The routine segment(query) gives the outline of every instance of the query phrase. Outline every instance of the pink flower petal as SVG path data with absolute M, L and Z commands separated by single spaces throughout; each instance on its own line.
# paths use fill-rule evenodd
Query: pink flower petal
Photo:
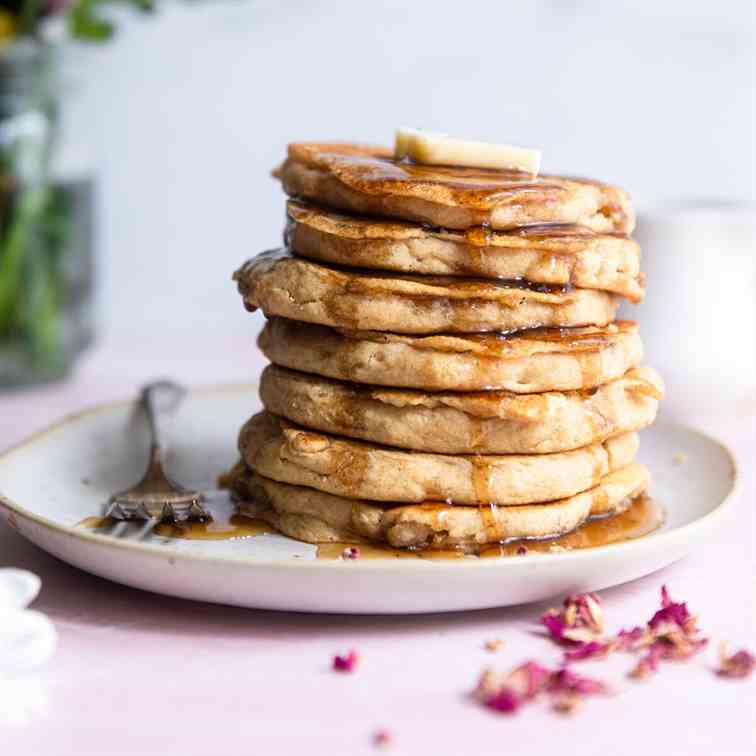
M 332 668 L 337 671 L 344 672 L 353 672 L 358 664 L 359 658 L 358 653 L 354 650 L 350 650 L 346 656 L 336 655 L 333 657 Z
M 615 638 L 616 647 L 620 650 L 635 650 L 638 645 L 644 636 L 644 632 L 643 628 L 637 626 L 629 630 L 622 629 Z
M 656 672 L 663 653 L 661 647 L 654 643 L 638 662 L 634 668 L 630 671 L 629 676 L 638 679 L 643 679 Z
M 507 686 L 515 691 L 519 696 L 525 700 L 532 700 L 545 686 L 550 674 L 549 670 L 542 666 L 536 662 L 531 660 L 514 669 L 507 677 Z
M 552 674 L 548 686 L 549 692 L 557 694 L 568 694 L 572 693 L 580 695 L 589 695 L 602 694 L 608 691 L 607 686 L 601 681 L 585 676 L 578 675 L 570 669 L 565 667 Z
M 600 638 L 603 632 L 603 616 L 598 596 L 594 594 L 576 594 L 565 599 L 561 610 L 552 608 L 541 617 L 541 621 L 553 639 L 561 643 L 587 643 Z
M 743 649 L 730 656 L 727 656 L 723 647 L 720 656 L 720 667 L 716 673 L 722 677 L 734 679 L 742 679 L 751 675 L 756 667 L 756 656 L 747 650 Z
M 373 744 L 377 747 L 384 747 L 390 744 L 392 739 L 391 732 L 385 729 L 381 729 L 376 731 L 373 735 L 372 740 Z
M 610 644 L 597 641 L 592 641 L 579 644 L 576 648 L 564 652 L 564 660 L 567 662 L 578 661 L 591 658 L 603 657 L 609 654 L 612 649 Z
M 515 692 L 508 688 L 502 688 L 485 700 L 485 705 L 489 708 L 502 713 L 514 713 L 520 708 L 522 701 Z
M 662 607 L 667 607 L 672 603 L 670 597 L 668 589 L 666 585 L 662 585 L 661 590 L 661 599 Z
M 561 617 L 555 614 L 546 613 L 541 617 L 541 621 L 553 639 L 560 642 L 563 640 L 564 631 L 566 626 Z

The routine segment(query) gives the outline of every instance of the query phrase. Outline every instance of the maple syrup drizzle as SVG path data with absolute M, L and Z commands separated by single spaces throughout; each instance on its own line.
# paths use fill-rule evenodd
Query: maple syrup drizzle
M 476 501 L 481 503 L 487 505 L 493 502 L 495 497 L 492 491 L 491 482 L 492 465 L 485 455 L 477 454 L 468 458 L 471 464 L 471 477 Z
M 553 286 L 579 286 L 579 271 L 581 256 L 600 235 L 590 229 L 569 223 L 547 223 L 530 225 L 503 231 L 493 231 L 486 224 L 458 231 L 428 226 L 424 229 L 427 236 L 415 241 L 421 244 L 433 237 L 454 245 L 467 253 L 445 261 L 451 275 L 479 276 L 492 280 L 517 278 Z M 401 222 L 375 221 L 341 216 L 327 210 L 325 226 L 319 222 L 318 212 L 289 200 L 286 227 L 283 238 L 284 246 L 309 259 L 359 267 L 407 272 L 405 261 L 396 258 L 393 245 L 403 238 L 402 231 L 410 225 Z M 513 250 L 526 250 L 533 259 L 519 276 L 506 276 L 497 272 L 497 260 L 501 254 L 508 256 Z M 604 236 L 627 238 L 622 234 L 608 233 Z M 387 236 L 380 236 L 380 227 L 385 227 Z M 339 241 L 332 247 L 334 235 Z
M 331 263 L 327 266 L 316 262 L 306 262 L 315 268 L 313 274 L 325 288 L 318 297 L 323 313 L 317 320 L 327 325 L 354 330 L 374 327 L 374 323 L 365 311 L 365 302 L 383 297 L 412 306 L 415 317 L 422 318 L 426 316 L 449 332 L 466 334 L 472 332 L 517 332 L 523 324 L 517 312 L 524 299 L 542 308 L 540 315 L 528 321 L 528 326 L 558 326 L 566 317 L 564 308 L 569 306 L 579 294 L 569 283 L 564 285 L 535 282 L 522 278 L 506 278 L 458 277 L 446 275 L 418 275 L 352 267 Z M 270 282 L 267 278 L 277 265 L 289 265 L 300 259 L 285 247 L 265 252 L 246 262 L 234 276 L 246 307 L 251 312 L 261 305 L 269 315 L 282 313 L 274 307 L 271 312 L 266 305 Z M 608 316 L 603 304 L 597 304 L 596 316 Z M 483 254 L 485 247 L 470 246 L 478 254 Z
M 465 238 L 469 245 L 479 248 L 485 248 L 491 244 L 493 237 L 490 227 L 484 225 L 482 226 L 474 227 L 466 230 L 464 233 Z
M 178 523 L 162 522 L 150 526 L 152 534 L 165 538 L 187 540 L 228 540 L 246 538 L 273 533 L 275 529 L 261 520 L 239 513 L 235 504 L 226 493 L 211 497 L 203 505 L 210 515 L 210 519 L 206 521 L 195 521 Z M 145 523 L 138 521 L 124 521 L 109 517 L 87 517 L 75 526 L 107 534 L 120 524 L 126 529 L 123 535 L 127 536 L 131 532 L 139 532 L 145 527 Z
M 620 320 L 604 328 L 537 328 L 509 333 L 496 332 L 452 334 L 447 339 L 437 336 L 405 336 L 344 328 L 339 329 L 296 322 L 275 316 L 268 320 L 259 337 L 258 344 L 265 355 L 274 363 L 293 369 L 309 371 L 313 368 L 300 360 L 291 349 L 290 345 L 300 345 L 305 353 L 316 345 L 320 361 L 317 373 L 341 380 L 376 383 L 375 379 L 365 380 L 366 363 L 354 353 L 354 345 L 367 341 L 382 346 L 396 342 L 410 347 L 422 356 L 425 351 L 461 355 L 470 365 L 470 376 L 466 385 L 473 390 L 500 388 L 489 382 L 490 362 L 550 352 L 568 354 L 580 364 L 584 389 L 603 383 L 604 351 L 638 330 L 633 322 Z M 403 373 L 401 386 L 412 388 L 416 387 L 424 390 L 448 387 L 439 384 L 438 371 L 426 366 L 420 361 L 410 380 Z
M 489 538 L 496 532 L 496 517 L 497 505 L 491 481 L 492 465 L 485 455 L 477 454 L 469 457 L 471 465 L 471 479 L 480 517 L 485 532 Z
M 250 277 L 265 275 L 279 263 L 294 260 L 304 260 L 317 267 L 320 275 L 326 277 L 330 275 L 338 287 L 349 293 L 371 295 L 378 294 L 391 294 L 421 300 L 432 296 L 426 293 L 415 294 L 397 288 L 397 283 L 410 282 L 426 287 L 450 289 L 465 293 L 468 298 L 477 295 L 485 297 L 512 289 L 545 294 L 562 295 L 570 293 L 572 285 L 557 283 L 553 284 L 529 280 L 525 277 L 510 278 L 469 276 L 463 278 L 451 275 L 431 274 L 418 274 L 369 268 L 335 262 L 312 261 L 297 254 L 288 247 L 281 247 L 265 251 L 246 261 L 238 271 L 236 278 L 243 294 L 250 291 Z M 485 228 L 477 227 L 469 231 L 486 232 Z M 378 281 L 386 282 L 381 286 L 377 285 Z
M 512 196 L 528 195 L 532 193 L 541 193 L 551 196 L 565 192 L 559 180 L 544 176 L 533 177 L 525 172 L 509 170 L 461 167 L 427 166 L 377 155 L 326 153 L 322 152 L 315 158 L 320 167 L 328 166 L 339 179 L 356 189 L 370 194 L 381 194 L 406 184 L 442 184 L 455 200 L 480 209 L 488 209 L 496 202 Z
M 554 221 L 527 224 L 507 229 L 494 231 L 486 223 L 467 229 L 450 229 L 423 222 L 422 227 L 427 234 L 455 238 L 462 235 L 466 242 L 478 246 L 491 246 L 497 239 L 524 238 L 534 242 L 546 242 L 559 243 L 561 249 L 570 243 L 590 241 L 602 235 L 623 239 L 629 238 L 626 234 L 615 232 L 598 233 L 588 227 L 573 223 Z M 293 237 L 298 227 L 305 226 L 321 233 L 343 232 L 347 238 L 362 242 L 371 242 L 385 238 L 366 230 L 372 227 L 388 228 L 389 232 L 399 233 L 404 230 L 416 228 L 416 224 L 396 219 L 375 219 L 344 215 L 331 208 L 324 208 L 311 202 L 289 199 L 286 211 L 285 243 Z
M 361 558 L 405 558 L 434 560 L 445 559 L 509 557 L 520 555 L 525 548 L 527 554 L 558 552 L 598 547 L 640 538 L 659 529 L 664 521 L 664 508 L 654 499 L 645 494 L 635 499 L 629 508 L 620 514 L 590 519 L 572 532 L 555 538 L 521 539 L 481 547 L 438 550 L 417 550 L 397 549 L 376 544 L 346 543 L 318 544 L 316 556 L 320 559 L 340 559 L 344 550 L 353 546 L 359 548 Z M 225 501 L 213 501 L 209 508 L 213 520 L 206 522 L 194 522 L 181 524 L 161 523 L 153 526 L 152 532 L 162 538 L 189 540 L 230 540 L 276 533 L 275 529 L 259 519 L 237 512 L 235 504 L 227 497 Z M 93 516 L 83 519 L 76 527 L 108 534 L 118 525 L 136 533 L 144 528 L 143 522 L 124 522 L 113 518 Z M 485 508 L 488 516 L 483 518 L 485 527 L 489 528 L 494 516 L 490 508 L 497 505 L 492 504 Z

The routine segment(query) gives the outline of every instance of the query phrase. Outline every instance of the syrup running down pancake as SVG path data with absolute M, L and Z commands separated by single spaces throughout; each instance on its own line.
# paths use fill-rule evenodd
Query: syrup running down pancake
M 553 391 L 534 394 L 515 394 L 507 391 L 437 392 L 377 387 L 348 383 L 269 365 L 261 376 L 260 395 L 266 410 L 307 428 L 401 448 L 445 454 L 504 454 L 519 453 L 540 454 L 574 449 L 646 427 L 654 421 L 664 385 L 657 373 L 649 368 L 631 369 L 623 376 L 596 388 L 566 392 Z
M 474 505 L 494 502 L 500 505 L 524 504 L 566 497 L 595 486 L 601 477 L 632 462 L 638 449 L 638 436 L 634 432 L 575 450 L 537 455 L 443 455 L 401 450 L 307 430 L 264 412 L 252 417 L 242 428 L 239 438 L 239 450 L 245 464 L 263 476 L 282 482 L 313 487 L 336 495 L 382 501 L 420 502 L 428 500 L 448 500 L 457 505 Z
M 523 394 L 555 390 L 568 390 L 592 388 L 624 375 L 628 369 L 638 366 L 642 359 L 642 345 L 635 322 L 618 321 L 603 328 L 535 329 L 507 335 L 482 334 L 417 336 L 330 328 L 273 317 L 265 324 L 258 341 L 259 347 L 274 364 L 337 379 L 368 384 L 435 391 L 476 391 L 502 389 Z
M 432 276 L 417 276 L 329 267 L 296 257 L 281 249 L 263 253 L 244 264 L 234 275 L 247 309 L 261 308 L 266 314 L 307 322 L 356 329 L 418 334 L 439 333 L 470 333 L 490 331 L 508 332 L 537 326 L 564 327 L 591 325 L 605 326 L 613 320 L 619 303 L 616 295 L 592 289 L 565 289 L 520 281 L 500 281 Z
M 544 223 L 569 223 L 581 225 L 599 232 L 631 233 L 635 219 L 627 194 L 620 189 L 586 179 L 541 175 L 535 178 L 521 172 L 492 169 L 428 166 L 395 160 L 392 153 L 384 148 L 352 144 L 293 143 L 289 145 L 287 159 L 275 173 L 281 180 L 285 191 L 292 197 L 306 199 L 318 204 L 353 213 L 426 223 L 436 227 L 458 229 L 487 226 L 493 229 L 506 229 Z
M 455 506 L 440 502 L 427 502 L 415 505 L 400 505 L 347 498 L 306 487 L 277 482 L 251 471 L 239 471 L 234 483 L 234 489 L 242 502 L 249 501 L 256 514 L 288 536 L 311 543 L 346 542 L 357 540 L 384 543 L 400 548 L 455 548 L 499 543 L 518 538 L 552 538 L 573 531 L 593 516 L 604 516 L 625 511 L 647 488 L 649 481 L 648 471 L 641 465 L 633 463 L 602 478 L 592 489 L 562 500 L 517 506 Z
M 312 260 L 341 265 L 417 274 L 529 281 L 556 286 L 571 286 L 608 291 L 625 297 L 634 303 L 642 300 L 644 292 L 644 278 L 640 270 L 640 250 L 638 244 L 627 236 L 615 234 L 600 234 L 573 224 L 542 224 L 501 231 L 478 227 L 460 231 L 432 228 L 406 222 L 349 216 L 317 206 L 291 200 L 287 204 L 286 242 L 293 251 Z

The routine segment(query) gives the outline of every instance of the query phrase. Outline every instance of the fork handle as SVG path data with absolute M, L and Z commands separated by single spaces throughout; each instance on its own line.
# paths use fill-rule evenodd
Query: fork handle
M 162 430 L 161 417 L 172 412 L 178 407 L 186 392 L 184 388 L 175 382 L 164 380 L 159 380 L 146 385 L 142 388 L 140 396 L 140 403 L 147 420 L 150 437 L 151 447 L 153 451 L 161 452 L 164 448 L 164 439 Z

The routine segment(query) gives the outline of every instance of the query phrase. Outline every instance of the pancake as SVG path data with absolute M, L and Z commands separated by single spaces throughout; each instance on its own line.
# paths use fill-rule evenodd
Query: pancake
M 373 330 L 415 334 L 499 331 L 505 332 L 542 326 L 561 327 L 608 324 L 613 321 L 619 302 L 615 295 L 595 290 L 581 289 L 568 290 L 536 284 L 430 276 L 416 276 L 332 268 L 290 255 L 286 250 L 271 250 L 250 260 L 233 275 L 248 310 L 262 309 L 264 313 L 306 322 L 362 330 Z
M 574 223 L 602 232 L 631 233 L 635 222 L 628 195 L 622 190 L 591 180 L 542 175 L 535 178 L 517 171 L 455 167 L 426 166 L 395 160 L 391 152 L 384 148 L 351 144 L 294 143 L 289 145 L 287 159 L 275 173 L 288 195 L 354 213 L 413 221 L 444 228 L 465 229 L 477 226 L 505 229 L 540 223 Z
M 267 322 L 258 339 L 259 348 L 275 364 L 328 377 L 369 384 L 436 391 L 474 391 L 502 389 L 518 393 L 534 393 L 555 390 L 562 391 L 595 387 L 625 374 L 628 369 L 638 366 L 642 358 L 642 346 L 635 322 L 618 321 L 604 328 L 536 329 L 504 336 L 497 334 L 414 336 L 330 328 L 273 317 Z
M 458 505 L 470 505 L 494 503 L 501 506 L 539 502 L 570 496 L 593 487 L 607 473 L 631 463 L 638 449 L 638 436 L 632 433 L 572 451 L 538 455 L 444 455 L 405 451 L 307 430 L 263 411 L 252 417 L 242 428 L 239 438 L 239 450 L 245 463 L 261 475 L 282 482 L 307 486 L 347 498 L 364 498 L 381 501 L 420 502 L 428 500 L 445 500 Z
M 233 485 L 238 497 L 253 503 L 255 515 L 264 519 L 285 535 L 310 543 L 370 541 L 386 543 L 396 548 L 451 548 L 499 543 L 510 539 L 556 537 L 575 529 L 591 515 L 622 512 L 648 487 L 649 479 L 648 470 L 639 464 L 631 464 L 602 478 L 594 488 L 571 497 L 546 503 L 506 507 L 456 507 L 438 502 L 399 506 L 344 498 L 305 487 L 276 482 L 248 470 L 239 470 Z
M 644 281 L 640 269 L 640 249 L 636 242 L 624 235 L 600 234 L 583 227 L 567 224 L 533 226 L 502 232 L 473 228 L 466 232 L 436 229 L 405 222 L 393 222 L 349 216 L 295 201 L 288 201 L 287 244 L 297 253 L 313 260 L 349 266 L 387 270 L 407 273 L 514 280 L 520 279 L 543 284 L 604 290 L 621 295 L 633 302 L 641 302 L 644 292 Z
M 648 426 L 654 421 L 664 385 L 657 373 L 649 368 L 631 369 L 622 377 L 594 389 L 580 391 L 522 394 L 500 391 L 469 393 L 436 393 L 356 385 L 268 365 L 261 376 L 260 395 L 266 409 L 304 427 L 396 447 L 445 454 L 483 453 L 487 454 L 548 453 L 575 449 Z

